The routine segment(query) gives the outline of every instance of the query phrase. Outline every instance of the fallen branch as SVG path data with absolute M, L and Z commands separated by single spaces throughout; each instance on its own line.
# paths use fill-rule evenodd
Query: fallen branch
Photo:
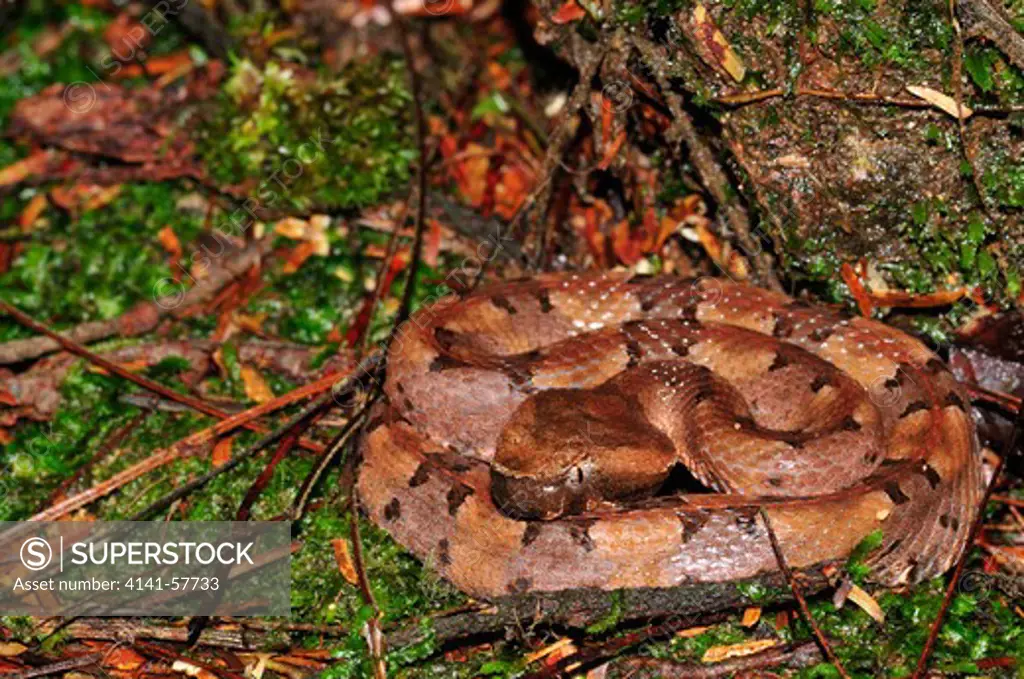
M 623 590 L 612 592 L 597 590 L 572 590 L 556 593 L 537 593 L 501 598 L 480 611 L 460 611 L 414 624 L 390 634 L 389 638 L 393 648 L 431 640 L 437 645 L 480 635 L 504 633 L 507 629 L 518 629 L 528 626 L 557 626 L 581 629 L 597 623 L 643 621 L 676 618 L 695 622 L 706 614 L 752 606 L 765 606 L 791 601 L 792 595 L 781 573 L 774 572 L 738 582 L 693 584 L 672 588 Z M 830 562 L 793 573 L 800 582 L 802 591 L 810 596 L 831 586 L 822 569 L 842 565 Z M 765 592 L 764 596 L 750 597 L 753 591 Z

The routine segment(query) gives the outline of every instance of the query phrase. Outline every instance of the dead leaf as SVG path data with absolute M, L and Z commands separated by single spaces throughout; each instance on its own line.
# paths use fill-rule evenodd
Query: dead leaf
M 220 467 L 232 459 L 233 436 L 229 436 L 219 440 L 214 447 L 211 456 L 211 462 L 214 467 Z
M 116 365 L 122 369 L 134 373 L 140 372 L 149 367 L 149 362 L 144 359 L 139 359 L 131 361 L 121 362 Z M 97 366 L 88 366 L 87 369 L 90 373 L 105 375 L 109 375 L 109 372 L 105 368 Z
M 885 616 L 884 612 L 874 598 L 860 587 L 854 584 L 847 595 L 847 599 L 853 602 L 881 625 L 885 623 Z
M 557 641 L 537 651 L 527 654 L 524 659 L 525 663 L 529 664 L 557 653 L 561 651 L 560 657 L 565 657 L 565 651 L 575 652 L 575 648 L 570 637 L 563 637 Z
M 0 645 L 0 657 L 13 657 L 19 655 L 25 651 L 28 647 L 16 642 L 2 642 Z
M 307 223 L 305 220 L 295 217 L 287 217 L 280 220 L 274 224 L 274 230 L 278 235 L 295 240 L 304 240 L 306 231 Z
M 18 223 L 23 233 L 29 233 L 36 221 L 45 209 L 48 203 L 45 193 L 37 193 L 29 202 L 19 215 L 18 219 Z
M 694 36 L 697 40 L 697 48 L 702 59 L 714 68 L 723 70 L 737 82 L 741 82 L 745 75 L 745 66 L 702 3 L 698 2 L 695 6 L 692 15 L 692 24 Z
M 559 7 L 554 13 L 551 18 L 552 22 L 556 24 L 564 24 L 579 20 L 585 17 L 587 14 L 584 8 L 575 0 L 567 0 L 564 4 Z
M 10 186 L 19 183 L 28 177 L 34 174 L 41 173 L 46 169 L 50 154 L 44 151 L 40 151 L 32 154 L 0 170 L 0 187 Z
M 196 679 L 218 679 L 216 674 L 190 663 L 180 660 L 175 660 L 172 665 L 172 671 L 185 674 Z
M 238 328 L 249 332 L 256 335 L 264 335 L 262 325 L 268 315 L 266 312 L 252 315 L 236 312 L 234 314 L 234 321 Z
M 145 70 L 141 64 L 134 63 L 126 64 L 112 76 L 119 78 L 128 78 L 141 77 L 147 75 L 153 76 L 157 75 L 162 76 L 173 74 L 187 73 L 195 67 L 188 50 L 183 50 L 168 55 L 152 56 L 145 61 Z
M 741 623 L 745 627 L 752 627 L 760 620 L 762 611 L 761 607 L 748 607 L 744 612 Z
M 258 403 L 264 403 L 273 399 L 274 395 L 270 388 L 260 373 L 250 366 L 242 365 L 240 370 L 244 386 L 244 390 L 247 396 L 252 400 Z
M 957 105 L 955 99 L 941 92 L 925 86 L 907 86 L 906 89 L 912 94 L 924 100 L 953 117 L 957 119 Z M 970 117 L 974 111 L 965 105 L 961 104 L 960 110 L 962 119 Z
M 698 636 L 704 633 L 711 628 L 708 626 L 700 626 L 696 627 L 688 628 L 675 633 L 678 638 L 690 638 Z
M 172 261 L 178 261 L 182 255 L 182 247 L 180 241 L 170 226 L 165 226 L 158 234 L 158 240 L 170 257 Z
M 117 184 L 110 186 L 104 186 L 82 183 L 71 186 L 58 186 L 51 190 L 50 197 L 54 204 L 69 212 L 96 210 L 110 203 L 121 192 L 121 186 Z
M 491 161 L 490 150 L 476 143 L 470 143 L 461 154 L 463 158 L 456 166 L 456 181 L 459 188 L 468 203 L 475 207 L 482 205 L 485 199 L 488 185 L 487 176 Z
M 332 541 L 335 559 L 338 566 L 339 571 L 350 585 L 358 585 L 358 575 L 350 552 L 349 543 L 346 538 L 337 538 Z
M 118 670 L 129 671 L 137 669 L 143 665 L 146 661 L 144 657 L 127 647 L 118 647 L 109 652 L 104 659 L 104 666 Z
M 282 268 L 282 271 L 287 274 L 292 274 L 299 270 L 305 261 L 315 253 L 316 245 L 309 241 L 303 241 L 290 251 Z
M 707 663 L 717 663 L 732 658 L 748 656 L 780 645 L 780 641 L 773 639 L 762 639 L 737 644 L 716 646 L 709 648 L 704 654 L 702 658 L 702 662 Z
M 141 50 L 150 42 L 151 34 L 141 23 L 133 19 L 127 13 L 121 13 L 105 29 L 103 35 L 104 40 L 111 49 L 113 56 L 120 61 L 125 62 L 134 60 L 138 52 L 141 57 Z

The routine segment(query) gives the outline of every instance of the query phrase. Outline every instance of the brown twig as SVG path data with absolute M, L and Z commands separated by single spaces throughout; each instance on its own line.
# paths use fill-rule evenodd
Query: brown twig
M 680 630 L 700 626 L 708 626 L 722 622 L 730 616 L 726 612 L 700 616 L 672 616 L 666 621 L 615 637 L 602 644 L 582 649 L 578 652 L 561 659 L 557 663 L 526 676 L 525 679 L 545 679 L 555 676 L 562 676 L 569 671 L 569 667 L 590 667 L 602 661 L 608 661 L 629 649 L 652 640 L 668 637 Z
M 251 484 L 242 500 L 236 513 L 235 521 L 248 521 L 252 507 L 273 476 L 274 471 L 278 465 L 295 445 L 306 422 L 301 421 L 293 424 L 278 443 L 274 453 L 258 476 Z M 311 419 L 308 424 L 313 424 Z
M 169 315 L 176 316 L 189 307 L 205 303 L 211 299 L 223 288 L 246 272 L 270 252 L 270 240 L 266 239 L 249 245 L 226 259 L 221 266 L 211 268 L 207 276 L 200 282 L 181 295 L 168 295 L 149 302 L 141 302 L 123 315 L 109 320 L 84 322 L 62 333 L 70 340 L 79 344 L 94 342 L 112 337 L 129 337 L 145 334 L 153 330 L 161 319 Z M 63 345 L 51 336 L 14 340 L 0 344 L 0 364 L 11 364 L 33 359 L 57 350 Z
M 416 175 L 417 196 L 414 217 L 414 237 L 408 269 L 406 285 L 395 321 L 396 327 L 409 318 L 418 277 L 417 270 L 422 257 L 427 202 L 427 170 L 426 123 L 423 108 L 421 83 L 419 74 L 415 66 L 415 57 L 408 28 L 404 19 L 396 12 L 395 24 L 400 36 L 412 93 L 417 147 L 419 160 Z
M 8 675 L 8 679 L 32 679 L 39 677 L 55 674 L 65 675 L 73 670 L 95 665 L 104 658 L 105 653 L 92 653 L 74 658 L 60 661 L 39 667 Z
M 680 663 L 650 658 L 630 658 L 610 663 L 607 675 L 610 679 L 616 678 L 657 676 L 662 679 L 716 679 L 767 670 L 778 667 L 799 668 L 809 667 L 818 664 L 822 658 L 821 653 L 814 642 L 807 642 L 794 647 L 782 648 L 774 648 L 748 656 L 731 659 L 710 665 L 691 663 Z M 775 676 L 758 674 L 757 676 Z
M 377 389 L 350 419 L 343 429 L 327 447 L 325 452 L 314 467 L 303 481 L 293 503 L 291 511 L 291 520 L 298 521 L 304 516 L 312 491 L 323 474 L 335 461 L 338 456 L 347 446 L 353 434 L 361 428 L 366 415 L 382 393 Z
M 374 662 L 374 674 L 377 679 L 386 679 L 386 667 L 384 659 L 385 640 L 381 625 L 382 613 L 374 597 L 366 571 L 363 555 L 361 538 L 358 520 L 358 492 L 353 483 L 349 496 L 350 540 L 353 565 L 356 572 L 360 595 L 365 605 L 370 606 L 375 614 L 365 622 L 364 633 L 370 654 Z M 361 424 L 360 428 L 360 439 L 364 432 Z
M 331 407 L 332 403 L 330 396 L 324 395 L 304 409 L 283 426 L 267 434 L 254 444 L 225 463 L 201 476 L 193 479 L 172 491 L 132 516 L 130 520 L 144 520 L 154 513 L 164 510 L 178 500 L 203 487 L 217 476 L 229 472 L 245 461 L 255 456 L 268 446 L 278 441 L 296 426 L 307 423 Z
M 510 228 L 515 228 L 514 223 L 527 216 L 534 206 L 538 207 L 541 224 L 540 237 L 532 260 L 535 269 L 543 268 L 544 260 L 551 237 L 553 227 L 547 218 L 547 214 L 556 174 L 562 163 L 562 159 L 576 129 L 575 118 L 590 97 L 592 82 L 608 51 L 607 45 L 602 43 L 594 47 L 589 47 L 577 36 L 572 36 L 578 43 L 579 50 L 586 55 L 579 69 L 579 80 L 567 100 L 562 113 L 562 120 L 549 137 L 544 162 L 539 176 L 540 180 L 529 196 L 523 203 Z
M 954 30 L 954 45 L 952 71 L 954 95 L 957 116 L 958 132 L 964 157 L 971 169 L 972 181 L 982 208 L 992 218 L 992 213 L 985 199 L 984 188 L 975 161 L 975 154 L 968 138 L 962 100 L 962 67 L 964 42 L 960 23 L 957 18 L 955 8 L 956 0 L 948 0 L 949 19 Z
M 767 513 L 762 506 L 759 512 L 766 529 L 775 557 L 801 612 L 802 616 L 812 631 L 821 649 L 830 662 L 844 679 L 850 679 L 842 664 L 836 655 L 829 642 L 814 619 L 806 600 L 790 568 L 773 529 Z
M 994 489 L 998 481 L 1007 458 L 1015 453 L 1024 427 L 1024 407 L 1020 407 L 1017 411 L 1013 428 L 1006 446 L 992 470 L 992 477 L 984 492 L 978 511 L 969 533 L 963 552 L 958 560 L 947 585 L 939 612 L 929 630 L 929 634 L 911 679 L 920 679 L 925 676 L 929 660 L 950 605 L 957 590 L 957 586 L 966 564 L 972 547 L 980 534 L 984 516 L 984 511 L 993 494 Z

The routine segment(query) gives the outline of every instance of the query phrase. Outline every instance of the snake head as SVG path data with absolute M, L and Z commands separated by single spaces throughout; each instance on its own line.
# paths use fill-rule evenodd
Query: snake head
M 491 465 L 491 496 L 496 506 L 506 515 L 517 520 L 549 520 L 591 510 L 601 502 L 601 496 L 593 482 L 593 464 L 585 458 L 558 470 L 555 475 L 526 475 L 513 473 L 499 465 Z
M 650 495 L 661 485 L 676 457 L 671 441 L 647 422 L 638 404 L 613 391 L 551 389 L 533 395 L 521 404 L 503 428 L 491 466 L 491 495 L 496 506 L 511 518 L 548 520 L 594 510 L 607 503 Z

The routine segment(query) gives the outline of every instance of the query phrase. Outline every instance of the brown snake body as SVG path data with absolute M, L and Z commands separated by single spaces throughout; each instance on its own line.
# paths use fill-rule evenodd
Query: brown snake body
M 357 492 L 371 518 L 462 590 L 485 599 L 519 592 L 657 587 L 742 580 L 780 568 L 758 511 L 764 507 L 789 566 L 800 568 L 844 560 L 862 539 L 881 530 L 881 545 L 867 559 L 874 580 L 885 585 L 916 581 L 944 572 L 961 553 L 983 491 L 979 447 L 964 392 L 940 360 L 920 342 L 880 323 L 795 301 L 783 295 L 724 280 L 630 277 L 625 274 L 552 274 L 525 281 L 498 284 L 461 298 L 451 296 L 419 311 L 401 328 L 390 348 L 385 389 L 390 405 L 377 411 L 364 440 Z M 713 493 L 671 493 L 672 480 L 683 467 Z

